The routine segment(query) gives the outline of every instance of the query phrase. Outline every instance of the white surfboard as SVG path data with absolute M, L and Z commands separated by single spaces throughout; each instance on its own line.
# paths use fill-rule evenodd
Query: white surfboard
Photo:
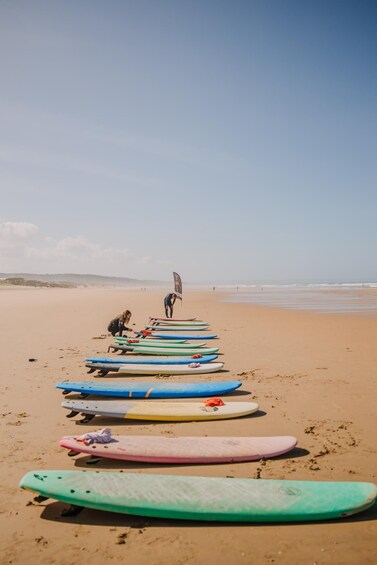
M 67 400 L 62 402 L 62 407 L 71 410 L 71 414 L 67 417 L 72 417 L 78 414 L 129 419 L 164 421 L 193 421 L 226 419 L 235 418 L 252 414 L 259 409 L 259 405 L 254 402 L 227 402 L 221 406 L 206 406 L 205 401 L 199 402 L 184 402 L 149 400 L 136 401 L 104 400 Z M 85 421 L 90 421 L 92 418 L 84 418 Z
M 192 363 L 185 365 L 171 365 L 161 364 L 157 365 L 145 364 L 133 364 L 89 363 L 85 365 L 92 370 L 97 370 L 101 372 L 114 372 L 119 374 L 150 375 L 186 375 L 210 373 L 219 371 L 223 368 L 224 363 L 213 362 L 204 364 L 196 363 Z

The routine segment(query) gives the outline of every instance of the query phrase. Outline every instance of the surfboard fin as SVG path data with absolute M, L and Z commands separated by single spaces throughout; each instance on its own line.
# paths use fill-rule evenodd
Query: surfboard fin
M 70 457 L 74 457 L 78 455 L 80 453 L 78 452 L 73 450 L 69 450 L 68 452 L 68 456 Z
M 110 345 L 108 348 L 107 352 L 110 352 L 112 350 L 114 352 L 121 351 L 123 354 L 124 350 L 122 345 L 122 347 L 118 347 L 117 345 Z M 128 350 L 127 348 L 126 352 Z
M 84 418 L 78 421 L 79 424 L 84 424 L 90 422 L 95 416 L 95 414 L 83 414 Z
M 79 397 L 80 399 L 84 399 L 88 397 L 90 395 L 87 393 L 80 393 Z
M 49 497 L 41 496 L 43 495 L 39 495 L 35 497 L 34 498 L 33 500 L 38 503 L 41 503 L 47 500 L 48 500 Z
M 68 414 L 66 416 L 67 418 L 71 418 L 79 414 L 80 413 L 74 410 L 73 410 Z
M 91 367 L 88 365 L 85 366 L 89 367 L 89 369 L 87 373 L 89 374 L 93 373 L 96 369 L 95 367 Z
M 62 393 L 65 397 L 67 395 L 72 391 L 68 390 L 63 390 Z
M 107 376 L 107 375 L 109 371 L 104 370 L 100 370 L 97 375 L 94 376 L 103 377 Z
M 86 465 L 93 465 L 98 464 L 101 460 L 102 459 L 101 457 L 91 456 L 90 457 L 86 462 Z
M 63 517 L 73 517 L 78 515 L 84 508 L 85 507 L 75 505 L 71 505 L 67 508 L 62 510 L 61 515 Z

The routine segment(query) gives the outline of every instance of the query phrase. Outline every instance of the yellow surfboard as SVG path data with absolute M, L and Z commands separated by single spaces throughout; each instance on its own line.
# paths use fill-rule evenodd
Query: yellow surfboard
M 248 415 L 256 412 L 259 408 L 258 404 L 254 402 L 226 402 L 221 406 L 207 406 L 206 401 L 196 402 L 157 401 L 151 400 L 147 401 L 93 400 L 66 400 L 61 405 L 72 412 L 66 417 L 72 417 L 81 413 L 84 415 L 84 422 L 90 421 L 95 415 L 99 416 L 129 419 L 164 421 L 178 421 L 213 420 L 235 418 Z

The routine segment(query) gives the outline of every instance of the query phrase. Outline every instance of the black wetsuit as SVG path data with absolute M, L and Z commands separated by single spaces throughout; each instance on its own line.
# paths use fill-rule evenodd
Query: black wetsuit
M 125 331 L 130 331 L 132 330 L 124 325 L 124 320 L 123 316 L 118 316 L 111 321 L 108 326 L 108 330 L 114 337 L 118 332 L 119 336 L 122 336 L 124 330 Z
M 170 293 L 165 296 L 164 300 L 165 314 L 167 318 L 172 318 L 173 314 L 173 306 L 175 302 L 176 298 L 175 294 L 174 293 Z

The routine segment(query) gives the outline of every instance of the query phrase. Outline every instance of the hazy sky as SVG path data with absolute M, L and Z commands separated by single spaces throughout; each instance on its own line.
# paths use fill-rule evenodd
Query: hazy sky
M 377 188 L 376 184 L 377 78 L 377 2 L 365 0 L 31 0 L 0 0 L 0 190 L 0 271 L 92 273 L 169 280 L 174 269 L 185 281 L 224 280 L 377 280 Z

